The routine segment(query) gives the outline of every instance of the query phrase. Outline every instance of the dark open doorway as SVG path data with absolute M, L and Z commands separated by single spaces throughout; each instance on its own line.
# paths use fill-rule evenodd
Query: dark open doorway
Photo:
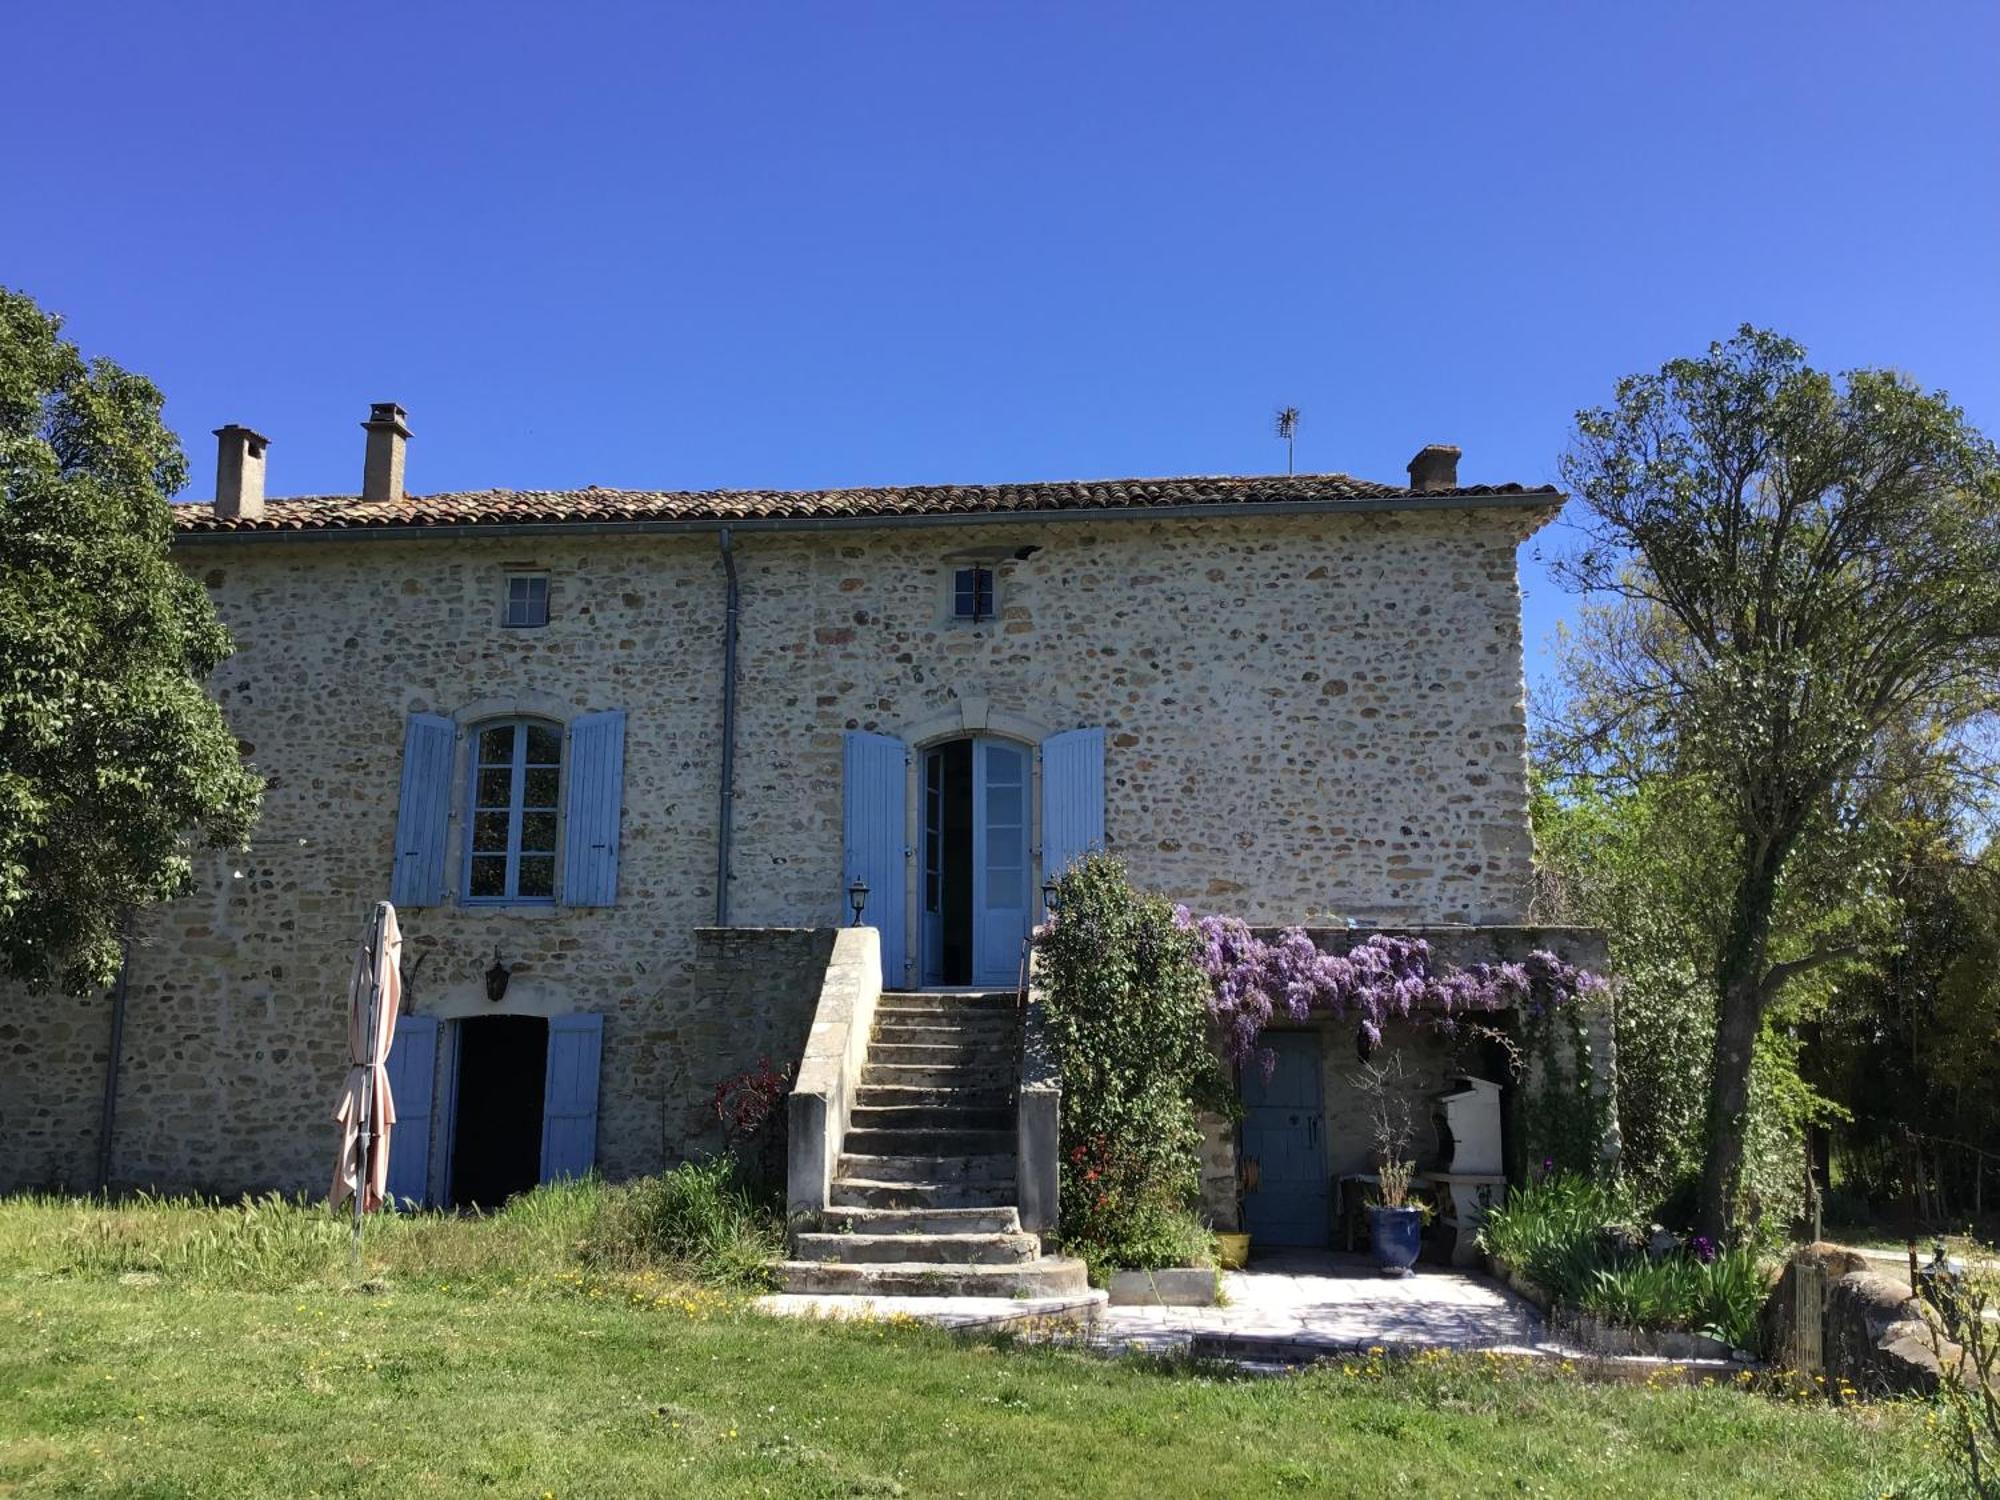
M 974 934 L 973 821 L 974 817 L 973 742 L 969 739 L 950 742 L 925 752 L 925 857 L 924 966 L 927 983 L 966 986 L 972 979 Z
M 549 1026 L 543 1017 L 485 1016 L 467 1019 L 458 1024 L 457 1100 L 452 1135 L 452 1200 L 455 1206 L 497 1210 L 511 1195 L 532 1189 L 539 1181 Z

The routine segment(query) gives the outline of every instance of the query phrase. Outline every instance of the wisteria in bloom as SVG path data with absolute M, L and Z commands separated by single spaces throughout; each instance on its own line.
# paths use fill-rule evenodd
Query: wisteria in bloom
M 1258 1039 L 1274 1018 L 1302 1021 L 1316 1015 L 1354 1018 L 1365 1051 L 1379 1044 L 1385 1023 L 1401 1019 L 1451 1033 L 1461 1017 L 1516 1009 L 1531 1017 L 1603 987 L 1605 980 L 1545 950 L 1533 951 L 1523 961 L 1434 967 L 1430 944 L 1422 938 L 1385 934 L 1370 934 L 1343 953 L 1322 952 L 1303 928 L 1287 928 L 1272 942 L 1258 937 L 1241 919 L 1222 916 L 1196 917 L 1180 906 L 1175 921 L 1197 934 L 1197 961 L 1211 981 L 1210 1011 L 1225 1054 L 1235 1064 L 1257 1059 L 1268 1073 L 1273 1059 Z

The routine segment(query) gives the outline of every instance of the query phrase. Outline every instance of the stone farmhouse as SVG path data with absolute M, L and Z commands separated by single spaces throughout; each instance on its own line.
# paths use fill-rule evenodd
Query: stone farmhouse
M 857 1038 L 815 1031 L 815 1014 L 867 1020 L 880 993 L 1015 991 L 1045 880 L 1086 848 L 1109 847 L 1146 887 L 1263 925 L 1450 927 L 1459 947 L 1523 947 L 1531 881 L 1517 549 L 1561 504 L 1552 489 L 1458 482 L 1456 448 L 1425 447 L 1398 486 L 1330 474 L 774 492 L 405 492 L 406 414 L 372 408 L 360 495 L 265 499 L 266 438 L 241 426 L 221 428 L 215 502 L 176 508 L 174 554 L 207 588 L 239 647 L 212 687 L 269 793 L 251 850 L 200 859 L 195 892 L 140 919 L 119 990 L 83 1000 L 8 1000 L 0 1015 L 0 1184 L 324 1191 L 335 1141 L 330 1115 L 345 1067 L 343 999 L 353 948 L 374 901 L 393 899 L 405 934 L 406 1015 L 390 1063 L 398 1107 L 393 1190 L 429 1204 L 488 1204 L 559 1171 L 643 1174 L 715 1145 L 714 1084 L 764 1058 L 802 1070 L 794 1133 L 822 1131 L 819 1200 L 794 1159 L 794 1205 L 825 1206 L 846 1132 L 863 1130 Z M 1344 1083 L 1352 1038 L 1328 1034 L 1291 1045 L 1280 1089 L 1216 1142 L 1214 1210 L 1231 1219 L 1236 1145 L 1263 1162 L 1263 1234 L 1325 1243 L 1328 1179 L 1369 1159 Z M 1002 1109 L 1017 1103 L 1011 1055 L 995 1081 Z M 959 1040 L 1019 1050 L 1003 1026 Z

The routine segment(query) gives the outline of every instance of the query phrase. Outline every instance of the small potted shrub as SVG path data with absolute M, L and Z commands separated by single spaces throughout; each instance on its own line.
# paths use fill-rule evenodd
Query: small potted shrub
M 1410 1187 L 1416 1164 L 1411 1156 L 1414 1127 L 1400 1054 L 1391 1053 L 1386 1063 L 1368 1063 L 1350 1080 L 1369 1102 L 1377 1165 L 1378 1193 L 1367 1209 L 1371 1250 L 1378 1266 L 1389 1275 L 1408 1276 L 1419 1252 L 1425 1209 L 1410 1202 Z

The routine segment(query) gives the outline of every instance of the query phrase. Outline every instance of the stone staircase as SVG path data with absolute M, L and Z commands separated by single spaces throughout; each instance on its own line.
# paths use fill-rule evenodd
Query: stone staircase
M 1014 993 L 884 993 L 877 1003 L 874 1027 L 825 1214 L 819 1227 L 792 1235 L 792 1259 L 778 1267 L 783 1292 L 825 1295 L 1044 1298 L 1090 1295 L 1082 1261 L 1042 1255 L 1039 1236 L 1023 1231 L 1017 1211 L 1015 1089 L 1021 1053 L 1021 1011 Z

